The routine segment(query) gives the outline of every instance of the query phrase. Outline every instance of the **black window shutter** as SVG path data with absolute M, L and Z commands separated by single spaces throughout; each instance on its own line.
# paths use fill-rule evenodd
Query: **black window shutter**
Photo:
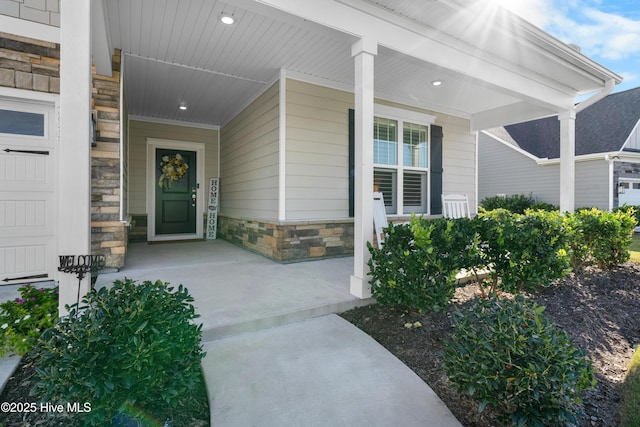
M 349 161 L 349 216 L 354 218 L 355 204 L 354 206 L 355 196 L 355 121 L 355 113 L 354 109 L 349 109 L 348 116 Z
M 431 195 L 431 214 L 436 215 L 442 214 L 442 201 L 441 197 L 442 193 L 442 185 L 443 165 L 442 161 L 443 149 L 443 136 L 442 127 L 440 126 L 430 125 L 431 135 L 431 144 L 430 148 L 431 164 L 430 163 L 431 175 L 430 189 Z

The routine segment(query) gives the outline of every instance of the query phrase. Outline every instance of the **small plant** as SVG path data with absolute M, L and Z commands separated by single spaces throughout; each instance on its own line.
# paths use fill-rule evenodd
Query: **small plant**
M 515 194 L 517 195 L 485 197 L 480 203 L 481 207 L 486 211 L 489 211 L 497 209 L 505 209 L 513 213 L 524 214 L 527 209 L 551 211 L 560 209 L 556 206 L 545 202 L 536 201 L 532 195 L 527 196 L 523 194 Z
M 81 303 L 89 307 L 79 313 L 76 307 L 53 328 L 44 333 L 37 349 L 40 363 L 36 371 L 36 384 L 32 392 L 43 401 L 52 403 L 89 402 L 92 406 L 85 423 L 89 425 L 103 425 L 105 421 L 129 412 L 133 408 L 147 414 L 153 414 L 162 420 L 171 417 L 174 408 L 188 404 L 200 373 L 200 361 L 204 355 L 200 343 L 202 325 L 195 325 L 192 321 L 198 317 L 192 304 L 193 299 L 181 284 L 177 290 L 160 281 L 137 284 L 128 278 L 123 281 L 115 281 L 113 287 L 90 291 Z
M 621 210 L 614 212 L 602 211 L 595 208 L 591 209 L 581 209 L 568 216 L 568 221 L 570 232 L 570 250 L 572 269 L 579 273 L 585 266 L 596 264 L 600 269 L 611 269 L 625 262 L 629 259 L 628 249 L 632 239 L 633 230 L 636 225 L 634 209 Z
M 536 211 L 528 210 L 524 215 L 514 214 L 504 209 L 497 209 L 483 213 L 479 216 L 480 224 L 480 232 L 482 243 L 480 247 L 485 264 L 490 265 L 490 294 L 499 290 L 514 293 L 524 290 L 533 290 L 538 286 L 548 286 L 553 280 L 563 277 L 569 270 L 569 258 L 567 252 L 567 233 L 564 220 L 558 211 Z
M 596 386 L 590 362 L 585 359 L 584 353 L 571 342 L 566 332 L 560 330 L 542 314 L 545 308 L 527 300 L 522 296 L 516 296 L 514 300 L 493 297 L 486 299 L 476 298 L 470 310 L 465 313 L 458 311 L 455 316 L 452 340 L 445 344 L 445 359 L 443 367 L 453 385 L 461 392 L 465 392 L 478 400 L 480 413 L 488 405 L 492 405 L 502 412 L 504 420 L 518 426 L 559 426 L 575 423 L 576 405 L 581 403 L 580 393 Z
M 37 288 L 28 284 L 19 288 L 20 297 L 0 304 L 0 326 L 2 333 L 0 344 L 0 358 L 9 353 L 23 355 L 29 351 L 37 341 L 43 331 L 53 326 L 58 318 L 58 288 Z
M 469 263 L 465 261 L 470 256 L 466 251 L 473 251 L 473 237 L 470 233 L 470 220 L 465 218 L 458 220 L 437 219 L 428 221 L 414 216 L 409 224 L 391 225 L 385 230 L 386 238 L 380 249 L 368 245 L 371 256 L 369 263 L 373 295 L 380 304 L 405 306 L 418 310 L 440 310 L 447 306 L 455 290 L 455 275 Z

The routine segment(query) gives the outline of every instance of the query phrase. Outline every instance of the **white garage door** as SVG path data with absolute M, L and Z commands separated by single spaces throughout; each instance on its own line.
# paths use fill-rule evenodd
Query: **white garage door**
M 19 283 L 54 279 L 56 267 L 54 225 L 56 210 L 56 123 L 53 105 L 4 98 L 0 97 L 0 284 Z
M 626 180 L 622 178 L 619 181 L 619 185 L 623 188 L 623 192 L 618 194 L 619 200 L 619 206 L 626 204 L 635 206 L 640 205 L 640 180 L 636 179 L 630 179 Z

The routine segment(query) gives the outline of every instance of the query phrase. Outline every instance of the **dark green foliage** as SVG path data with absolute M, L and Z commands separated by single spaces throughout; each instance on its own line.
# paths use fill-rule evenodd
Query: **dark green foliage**
M 201 346 L 201 325 L 194 325 L 193 320 L 198 317 L 192 304 L 193 299 L 181 284 L 177 290 L 160 281 L 137 284 L 129 279 L 114 282 L 114 287 L 92 290 L 82 301 L 89 307 L 78 313 L 76 307 L 72 308 L 70 316 L 62 319 L 57 325 L 44 333 L 38 348 L 40 363 L 36 375 L 38 381 L 32 392 L 45 402 L 59 403 L 74 402 L 91 402 L 91 410 L 85 422 L 90 425 L 99 425 L 132 408 L 147 414 L 162 415 L 161 420 L 170 415 L 172 409 L 187 404 L 200 375 L 200 361 L 204 355 Z
M 603 211 L 593 208 L 579 210 L 572 214 L 567 216 L 570 237 L 569 241 L 571 260 L 571 265 L 574 271 L 579 272 L 587 265 L 596 265 L 601 269 L 611 269 L 625 262 L 629 259 L 628 249 L 631 242 L 632 234 L 636 225 L 635 212 L 631 209 L 612 212 Z
M 566 249 L 567 245 L 567 235 L 563 218 L 558 211 L 528 211 L 523 215 L 511 213 L 503 208 L 480 214 L 481 253 L 485 264 L 490 265 L 491 293 L 499 289 L 506 292 L 515 293 L 525 290 L 530 291 L 541 285 L 546 286 L 556 279 L 563 277 L 569 270 L 569 260 Z
M 502 196 L 497 196 L 487 197 L 480 202 L 480 205 L 484 210 L 489 211 L 497 209 L 505 209 L 513 213 L 524 214 L 527 209 L 542 210 L 552 211 L 553 210 L 560 210 L 557 206 L 544 202 L 539 202 L 534 199 L 532 195 L 527 196 L 523 194 L 518 195 Z
M 542 314 L 545 308 L 527 300 L 522 296 L 517 296 L 514 300 L 493 298 L 476 300 L 467 313 L 456 312 L 452 340 L 445 345 L 445 361 L 443 367 L 453 385 L 461 392 L 465 392 L 479 401 L 479 412 L 489 404 L 498 408 L 513 425 L 530 427 L 541 426 L 562 426 L 575 422 L 575 405 L 580 402 L 581 393 L 596 386 L 591 365 L 584 357 L 584 353 L 571 342 L 566 332 L 560 330 Z
M 373 297 L 381 304 L 406 306 L 419 310 L 440 310 L 447 306 L 455 290 L 455 276 L 469 258 L 468 251 L 473 251 L 475 247 L 473 239 L 469 240 L 473 225 L 469 219 L 451 220 L 439 219 L 429 221 L 413 217 L 410 224 L 390 225 L 386 230 L 385 240 L 381 248 L 374 248 L 368 243 L 371 258 L 369 262 Z

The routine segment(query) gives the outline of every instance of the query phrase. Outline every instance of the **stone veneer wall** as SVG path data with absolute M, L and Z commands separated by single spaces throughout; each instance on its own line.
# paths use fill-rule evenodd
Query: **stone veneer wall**
M 338 220 L 296 221 L 273 221 L 219 216 L 217 237 L 281 262 L 290 262 L 353 255 L 354 235 L 354 224 L 352 219 Z
M 0 32 L 0 86 L 49 93 L 60 93 L 60 44 L 31 39 Z
M 106 267 L 110 269 L 118 269 L 123 266 L 128 242 L 128 224 L 120 221 L 120 103 L 120 51 L 116 50 L 112 58 L 112 76 L 104 76 L 96 74 L 94 66 L 92 73 L 92 105 L 96 118 L 96 146 L 91 149 L 91 160 L 92 164 L 91 173 L 92 181 L 91 208 L 92 254 L 104 254 L 106 258 Z

